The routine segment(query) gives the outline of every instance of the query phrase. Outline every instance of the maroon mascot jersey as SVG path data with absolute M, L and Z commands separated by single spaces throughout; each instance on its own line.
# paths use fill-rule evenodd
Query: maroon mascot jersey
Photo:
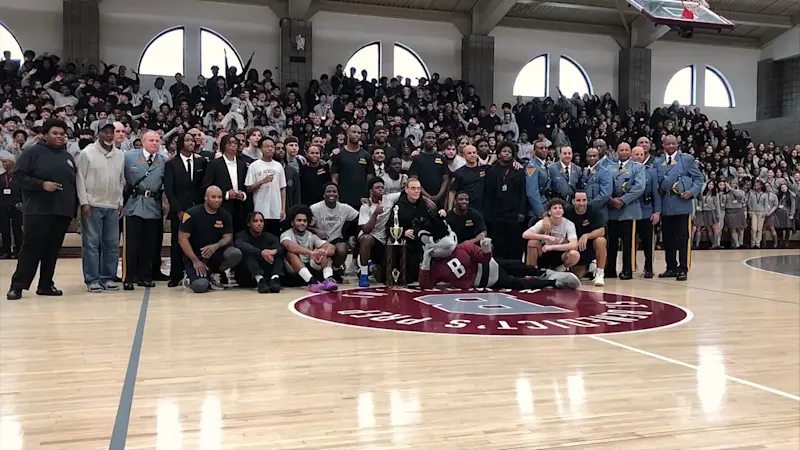
M 438 283 L 445 283 L 457 288 L 468 288 L 476 285 L 476 278 L 480 265 L 489 263 L 492 258 L 492 252 L 484 253 L 480 247 L 470 242 L 462 242 L 456 246 L 453 252 L 449 257 L 433 259 L 429 270 L 420 269 L 419 276 L 419 282 L 420 288 L 425 289 L 433 288 Z

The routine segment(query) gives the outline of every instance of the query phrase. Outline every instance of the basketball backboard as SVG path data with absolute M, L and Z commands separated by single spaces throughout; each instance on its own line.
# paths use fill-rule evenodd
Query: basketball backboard
M 685 4 L 680 0 L 627 0 L 629 4 L 635 8 L 651 21 L 655 23 L 680 27 L 693 28 L 720 29 L 728 29 L 733 28 L 736 24 L 717 14 L 710 9 L 691 0 L 685 0 L 692 12 L 693 18 L 689 18 L 685 17 L 684 12 Z

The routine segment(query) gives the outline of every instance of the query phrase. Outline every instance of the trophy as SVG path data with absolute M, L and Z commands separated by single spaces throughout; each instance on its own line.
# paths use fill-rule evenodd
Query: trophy
M 393 225 L 389 229 L 392 240 L 389 245 L 401 245 L 400 240 L 403 230 L 399 224 L 399 206 L 395 205 L 393 209 L 394 216 L 393 221 Z

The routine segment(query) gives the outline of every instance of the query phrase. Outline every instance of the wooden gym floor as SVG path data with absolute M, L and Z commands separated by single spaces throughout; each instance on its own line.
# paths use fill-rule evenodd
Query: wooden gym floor
M 689 282 L 636 279 L 627 283 L 609 279 L 602 290 L 661 300 L 691 310 L 694 319 L 672 327 L 627 334 L 562 337 L 492 337 L 402 333 L 324 323 L 293 314 L 286 306 L 307 292 L 295 288 L 272 296 L 239 290 L 197 295 L 162 285 L 149 291 L 88 294 L 82 284 L 79 259 L 60 260 L 55 284 L 67 294 L 61 298 L 40 298 L 28 291 L 20 302 L 0 301 L 0 450 L 183 449 L 336 449 L 505 450 L 570 448 L 584 450 L 799 449 L 800 436 L 800 278 L 764 270 L 782 270 L 774 260 L 763 266 L 751 258 L 769 255 L 800 255 L 796 250 L 695 252 Z M 7 289 L 15 262 L 0 260 L 0 288 Z M 601 290 L 584 284 L 586 291 Z

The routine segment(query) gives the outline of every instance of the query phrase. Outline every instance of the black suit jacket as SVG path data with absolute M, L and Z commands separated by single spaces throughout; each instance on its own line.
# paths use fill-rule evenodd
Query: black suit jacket
M 208 163 L 202 186 L 203 192 L 211 185 L 218 186 L 222 191 L 224 199 L 226 192 L 233 188 L 224 157 L 224 155 Z M 222 207 L 229 211 L 232 215 L 235 221 L 239 218 L 239 212 L 246 214 L 253 210 L 252 196 L 248 192 L 244 202 L 238 200 L 223 200 Z M 246 192 L 244 184 L 248 168 L 245 157 L 241 155 L 237 155 L 236 159 L 237 165 L 238 185 L 238 189 Z
M 206 171 L 207 162 L 205 158 L 197 156 L 192 159 L 193 179 L 189 175 L 180 154 L 176 154 L 173 159 L 167 163 L 164 181 L 164 187 L 170 206 L 170 213 L 175 214 L 180 211 L 185 211 L 190 207 L 204 202 L 204 189 L 203 184 Z

